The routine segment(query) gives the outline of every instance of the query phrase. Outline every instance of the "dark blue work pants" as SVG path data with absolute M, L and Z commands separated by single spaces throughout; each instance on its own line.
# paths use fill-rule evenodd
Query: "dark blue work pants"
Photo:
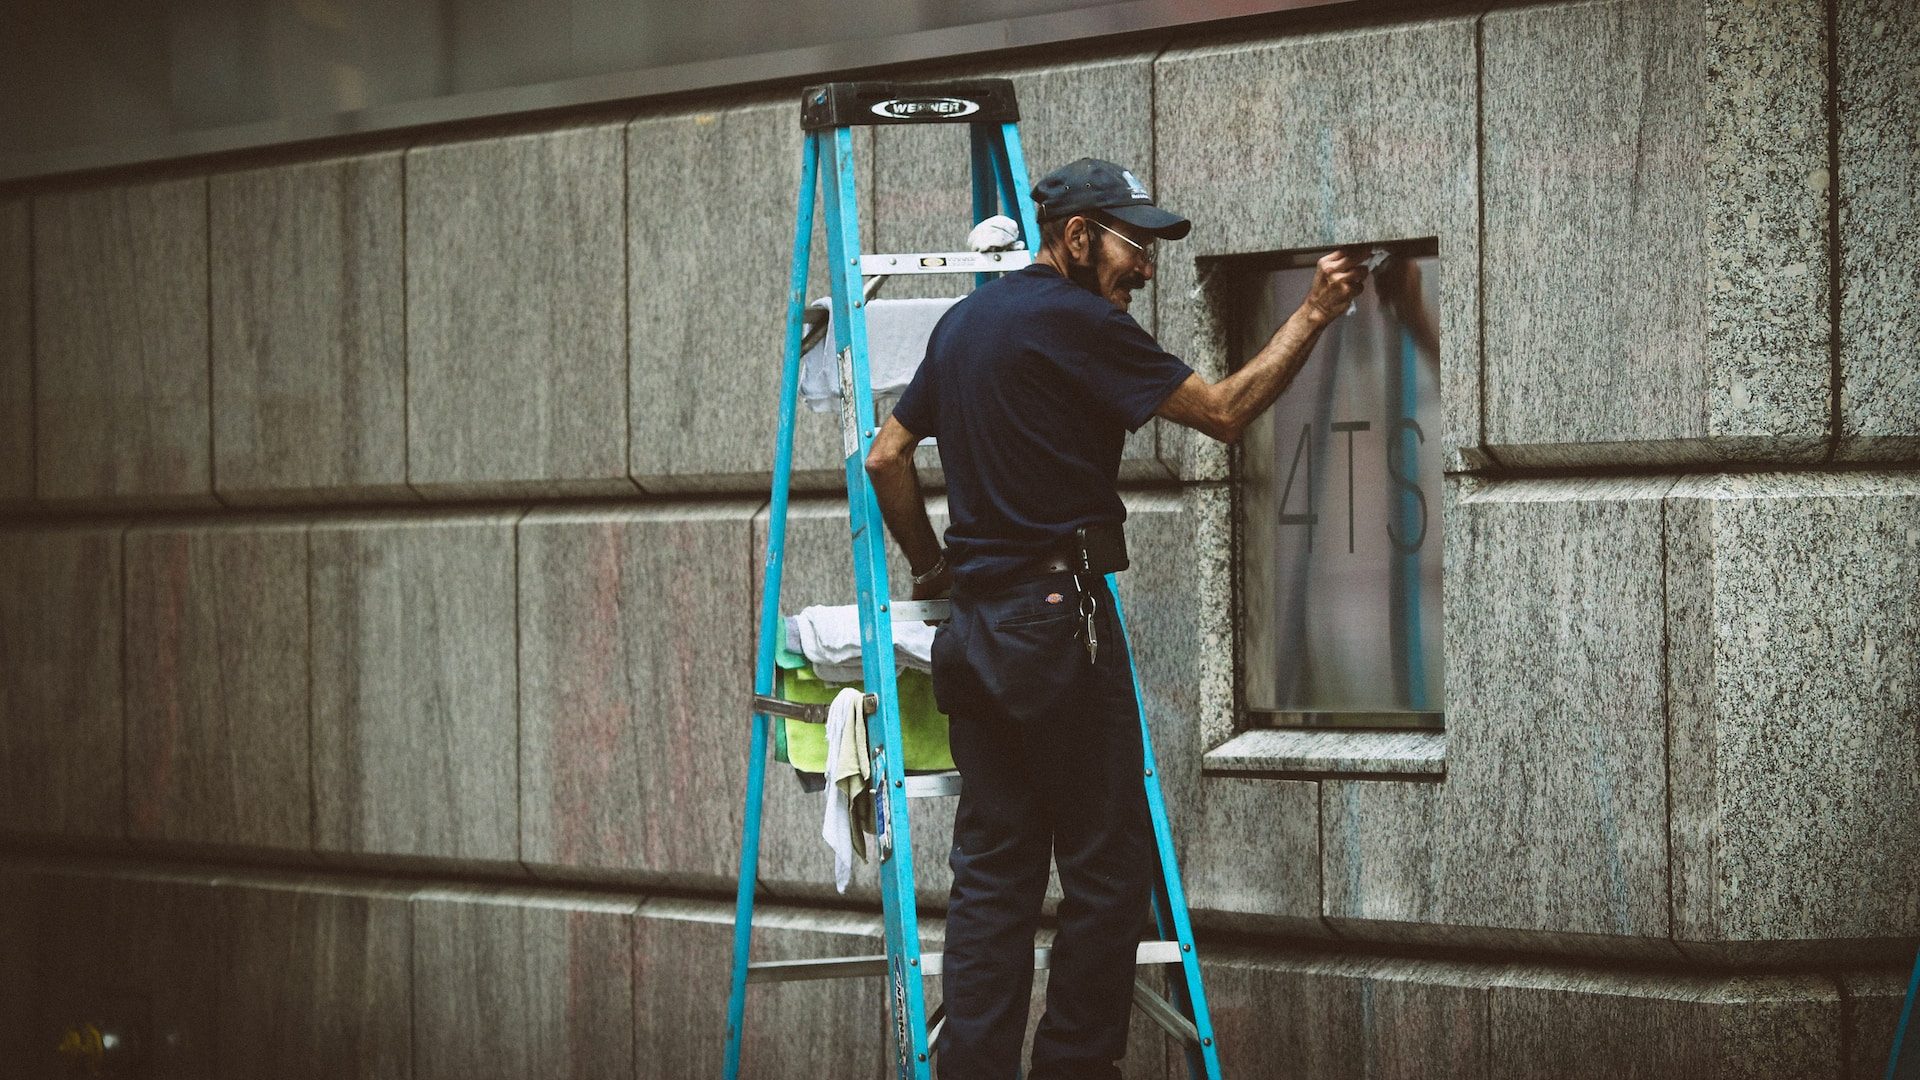
M 1147 921 L 1156 856 L 1144 786 L 1141 729 L 1129 664 L 1110 596 L 1098 575 L 1082 576 L 1096 605 L 1097 663 L 1089 663 L 1074 575 L 1055 573 L 985 596 L 955 595 L 952 621 L 940 629 L 933 648 L 934 686 L 940 707 L 951 716 L 951 752 L 963 779 L 950 861 L 953 872 L 942 987 L 948 1016 L 936 1057 L 941 1080 L 1011 1080 L 1017 1073 L 1033 979 L 1032 952 L 1052 855 L 1063 885 L 1045 1011 L 1035 1037 L 1031 1080 L 1117 1079 L 1127 1039 L 1136 948 Z

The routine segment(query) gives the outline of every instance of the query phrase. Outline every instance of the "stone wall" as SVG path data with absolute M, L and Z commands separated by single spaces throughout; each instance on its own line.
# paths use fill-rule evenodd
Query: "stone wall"
M 940 73 L 1013 76 L 1033 175 L 1087 152 L 1130 162 L 1197 227 L 1165 255 L 1141 319 L 1209 376 L 1229 370 L 1224 257 L 1374 240 L 1434 237 L 1441 248 L 1448 702 L 1437 768 L 1396 773 L 1388 740 L 1354 739 L 1337 763 L 1236 754 L 1232 455 L 1159 421 L 1127 443 L 1133 569 L 1122 580 L 1145 700 L 1204 947 L 1224 1060 L 1237 1076 L 1876 1076 L 1920 927 L 1920 675 L 1920 416 L 1912 378 L 1920 259 L 1917 25 L 1897 0 L 1603 0 L 1413 19 L 1367 9 L 1051 62 L 982 62 Z M 422 1076 L 691 1076 L 717 1073 L 777 376 L 799 140 L 789 91 L 726 99 L 10 189 L 0 203 L 0 1058 L 31 1061 L 81 1013 L 139 1017 L 157 1039 L 155 1076 Z M 878 949 L 876 878 L 833 894 L 809 796 L 770 775 L 757 949 L 769 959 Z M 886 1046 L 877 984 L 756 987 L 748 1043 L 751 1076 L 881 1075 Z M 946 246 L 964 233 L 964 140 L 952 129 L 857 134 L 868 247 Z M 834 415 L 801 413 L 784 606 L 851 601 Z M 922 909 L 937 940 L 950 806 L 915 822 Z M 1136 1037 L 1130 1077 L 1181 1074 L 1157 1039 Z

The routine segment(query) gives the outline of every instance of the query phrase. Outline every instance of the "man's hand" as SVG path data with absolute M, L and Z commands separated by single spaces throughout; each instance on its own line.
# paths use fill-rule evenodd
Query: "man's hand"
M 923 582 L 916 581 L 911 592 L 911 599 L 918 601 L 945 598 L 950 594 L 952 585 L 952 575 L 949 567 L 941 566 L 939 574 Z
M 1338 249 L 1323 256 L 1317 261 L 1315 279 L 1300 310 L 1324 326 L 1345 313 L 1364 288 L 1368 272 L 1366 268 L 1367 249 Z
M 941 565 L 939 574 L 923 582 L 916 582 L 911 589 L 911 599 L 917 601 L 940 599 L 950 596 L 952 585 L 951 567 Z M 924 625 L 933 626 L 941 625 L 937 620 L 927 620 Z

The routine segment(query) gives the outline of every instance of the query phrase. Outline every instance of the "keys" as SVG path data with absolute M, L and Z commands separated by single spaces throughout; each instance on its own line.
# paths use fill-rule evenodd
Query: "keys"
M 1098 641 L 1095 616 L 1097 612 L 1097 599 L 1087 590 L 1076 573 L 1074 580 L 1079 596 L 1079 612 L 1084 622 L 1084 641 L 1088 654 L 1090 666 L 1097 665 Z

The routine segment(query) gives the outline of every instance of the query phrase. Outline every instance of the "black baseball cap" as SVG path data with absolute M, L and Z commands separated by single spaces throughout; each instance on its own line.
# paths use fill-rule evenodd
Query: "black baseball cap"
M 1048 173 L 1032 188 L 1032 196 L 1038 206 L 1038 220 L 1048 221 L 1097 210 L 1164 239 L 1179 240 L 1191 230 L 1190 220 L 1155 205 L 1152 196 L 1132 172 L 1112 162 L 1093 158 L 1083 158 Z

